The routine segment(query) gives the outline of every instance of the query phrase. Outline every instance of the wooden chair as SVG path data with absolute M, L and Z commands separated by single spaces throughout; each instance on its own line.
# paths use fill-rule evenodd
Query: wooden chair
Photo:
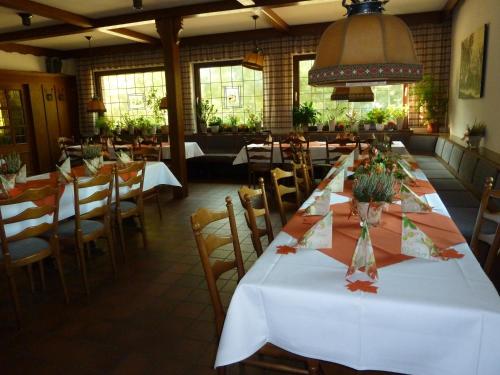
M 115 168 L 114 173 L 115 201 L 112 205 L 113 218 L 118 228 L 122 253 L 126 260 L 126 255 L 125 238 L 123 228 L 123 220 L 131 217 L 135 217 L 139 220 L 143 241 L 144 248 L 147 248 L 147 241 L 144 222 L 143 189 L 145 170 L 145 162 L 135 162 L 127 165 L 122 168 Z
M 283 226 L 287 223 L 287 219 L 285 213 L 285 206 L 291 206 L 295 210 L 299 209 L 301 202 L 301 195 L 298 187 L 298 183 L 296 174 L 292 171 L 292 172 L 285 171 L 279 168 L 276 168 L 271 171 L 271 175 L 273 187 L 277 204 L 279 210 L 281 221 Z M 294 183 L 293 187 L 280 184 L 280 180 L 287 179 L 292 179 Z M 290 194 L 294 194 L 294 202 L 284 199 L 284 196 L 290 197 Z
M 134 160 L 151 161 L 161 161 L 161 156 L 162 150 L 161 146 L 144 146 L 139 148 L 134 151 Z M 162 208 L 160 198 L 160 186 L 156 186 L 143 192 L 143 200 L 155 199 L 157 206 L 160 219 L 162 221 Z
M 248 182 L 249 186 L 255 186 L 256 178 L 258 176 L 269 176 L 273 165 L 273 152 L 274 142 L 267 142 L 269 141 L 258 139 L 260 140 L 252 140 L 246 143 L 245 146 L 248 164 Z M 250 147 L 250 144 L 257 144 L 259 145 Z
M 110 211 L 113 186 L 113 174 L 106 175 L 100 174 L 88 179 L 84 179 L 76 178 L 73 183 L 74 189 L 74 196 L 75 218 L 60 224 L 58 228 L 58 234 L 61 241 L 70 243 L 75 245 L 77 258 L 80 268 L 86 294 L 89 295 L 89 289 L 84 248 L 88 243 L 102 237 L 106 239 L 113 271 L 116 277 L 116 267 L 114 250 L 111 227 Z M 91 189 L 96 191 L 89 195 L 86 189 Z M 90 207 L 82 207 L 90 204 Z
M 306 164 L 302 160 L 300 156 L 298 163 L 292 162 L 291 167 L 292 165 L 292 171 L 294 175 L 294 181 L 300 197 L 301 203 L 312 193 L 313 189 L 310 170 Z
M 53 256 L 56 262 L 66 302 L 69 302 L 57 236 L 59 198 L 60 188 L 47 186 L 42 188 L 28 189 L 16 197 L 0 200 L 0 236 L 2 252 L 0 254 L 0 264 L 5 270 L 9 285 L 10 292 L 14 305 L 17 323 L 19 328 L 21 323 L 20 305 L 13 273 L 13 269 L 26 266 L 30 277 L 30 283 L 33 292 L 34 286 L 32 275 L 32 264 L 38 263 L 41 277 L 42 289 L 46 289 L 43 260 L 48 257 Z M 24 222 L 39 222 L 39 224 L 33 225 L 15 234 L 6 234 L 6 225 L 18 225 Z M 14 215 L 5 218 L 1 210 L 6 210 L 7 205 L 22 204 L 26 206 L 18 206 Z M 51 215 L 51 222 L 42 221 L 45 215 Z M 35 206 L 28 207 L 30 202 L 35 202 Z M 46 239 L 39 237 L 46 235 Z
M 303 152 L 309 152 L 309 140 L 301 140 L 294 136 L 290 136 L 285 139 L 279 142 L 281 161 L 283 166 L 292 162 L 298 162 L 297 155 Z
M 259 178 L 259 189 L 254 189 L 244 186 L 239 189 L 238 193 L 240 201 L 245 210 L 245 217 L 248 227 L 251 231 L 251 237 L 254 248 L 258 256 L 262 255 L 263 251 L 262 245 L 260 239 L 262 236 L 267 235 L 268 241 L 269 243 L 273 241 L 274 237 L 271 222 L 264 182 L 263 178 Z M 257 224 L 257 217 L 263 217 L 265 222 L 265 228 L 259 228 Z M 253 201 L 257 200 L 260 199 L 262 204 L 262 208 L 255 208 Z
M 67 158 L 69 157 L 72 165 L 78 165 L 83 163 L 82 145 L 75 142 L 74 138 L 62 137 L 58 137 L 58 143 L 61 153 Z
M 245 273 L 232 201 L 230 197 L 226 197 L 226 211 L 215 212 L 205 208 L 198 209 L 191 217 L 191 225 L 197 245 L 209 292 L 214 312 L 217 340 L 220 340 L 226 314 L 217 285 L 217 281 L 221 275 L 236 269 L 238 282 L 242 279 Z M 241 363 L 258 367 L 298 374 L 319 374 L 319 361 L 306 359 L 285 351 L 271 344 L 266 344 L 254 355 Z M 203 235 L 202 230 L 211 223 L 226 219 L 229 221 L 231 235 L 222 237 L 214 234 Z M 219 247 L 233 243 L 234 260 L 217 260 L 211 263 L 210 256 Z M 307 369 L 299 368 L 277 363 L 272 363 L 261 359 L 262 355 L 280 358 L 294 359 L 307 362 Z M 216 369 L 219 375 L 225 374 L 225 367 L 220 367 Z
M 127 153 L 128 153 L 132 160 L 133 158 L 134 160 L 134 155 L 133 142 L 130 140 L 118 138 L 116 138 L 116 137 L 112 139 L 112 145 L 115 156 L 119 151 L 123 151 Z
M 500 212 L 494 212 L 488 208 L 491 199 L 500 199 L 500 190 L 492 190 L 493 182 L 493 178 L 489 176 L 486 180 L 485 187 L 483 193 L 470 244 L 471 248 L 477 257 L 479 256 L 479 241 L 485 242 L 490 246 L 488 251 L 486 260 L 483 267 L 486 274 L 490 275 L 500 247 Z M 491 221 L 497 223 L 496 232 L 493 234 L 481 233 L 481 228 L 485 220 Z
M 349 154 L 353 151 L 353 147 L 347 146 L 348 143 L 353 143 L 352 139 L 346 138 L 342 138 L 344 139 L 327 140 L 325 145 L 327 158 L 326 163 L 333 163 L 338 160 L 341 155 Z M 358 143 L 355 147 L 359 147 Z

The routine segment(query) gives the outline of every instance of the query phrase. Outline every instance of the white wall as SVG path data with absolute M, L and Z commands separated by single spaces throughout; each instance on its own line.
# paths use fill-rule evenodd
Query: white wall
M 45 57 L 41 56 L 36 56 L 28 54 L 13 53 L 2 51 L 0 49 L 0 69 L 22 71 L 42 72 L 46 72 Z M 62 74 L 76 75 L 76 67 L 74 59 L 63 60 Z
M 462 0 L 454 13 L 452 28 L 452 40 L 449 115 L 450 130 L 452 135 L 462 137 L 466 129 L 467 124 L 472 124 L 475 119 L 486 122 L 487 128 L 487 134 L 483 142 L 484 147 L 500 154 L 500 41 L 500 0 Z M 461 44 L 464 39 L 484 24 L 489 24 L 489 35 L 487 45 L 485 79 L 483 97 L 479 99 L 458 99 L 458 93 L 461 50 Z

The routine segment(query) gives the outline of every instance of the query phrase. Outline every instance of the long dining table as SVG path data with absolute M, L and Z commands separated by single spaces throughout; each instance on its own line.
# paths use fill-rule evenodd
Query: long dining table
M 471 250 L 450 218 L 446 207 L 418 167 L 413 173 L 422 182 L 419 194 L 432 208 L 432 213 L 413 214 L 420 226 L 437 231 L 441 230 L 440 241 L 449 243 L 462 258 L 431 260 L 410 257 L 388 252 L 401 239 L 374 244 L 379 279 L 370 289 L 351 289 L 346 272 L 354 251 L 353 241 L 345 241 L 343 229 L 360 232 L 359 218 L 347 215 L 345 211 L 351 198 L 349 191 L 331 194 L 330 202 L 333 213 L 333 247 L 329 249 L 298 249 L 294 252 L 278 251 L 281 246 L 295 244 L 299 238 L 295 233 L 309 220 L 297 212 L 238 284 L 230 303 L 218 349 L 215 366 L 226 366 L 240 361 L 250 356 L 266 343 L 271 343 L 294 354 L 349 366 L 358 370 L 378 370 L 412 374 L 441 375 L 500 374 L 500 298 L 495 288 L 483 271 Z M 301 208 L 307 207 L 323 191 L 316 189 Z M 385 218 L 398 212 L 384 212 L 379 230 L 383 230 Z M 397 204 L 393 204 L 391 210 L 397 210 Z
M 143 188 L 145 191 L 161 185 L 167 185 L 180 187 L 181 185 L 175 176 L 163 162 L 146 162 Z M 59 202 L 59 220 L 64 220 L 74 216 L 75 212 L 74 207 L 74 192 L 73 183 L 67 183 L 62 185 L 62 189 Z M 17 184 L 16 190 L 19 193 L 28 188 L 39 187 L 46 185 L 57 185 L 58 176 L 56 172 L 52 172 L 28 177 L 26 184 Z M 7 224 L 5 233 L 9 236 L 15 234 L 28 227 L 44 221 L 51 221 L 52 217 L 47 216 L 37 221 L 25 221 L 14 224 Z M 35 207 L 36 202 L 24 202 L 26 203 L 5 206 L 1 206 L 2 218 L 8 218 L 18 213 L 20 209 L 31 207 Z M 82 191 L 83 198 L 92 194 L 99 188 L 87 188 Z M 100 203 L 98 201 L 81 208 L 82 212 L 87 212 Z M 120 194 L 123 194 L 127 188 L 123 187 Z M 105 164 L 112 165 L 112 161 Z

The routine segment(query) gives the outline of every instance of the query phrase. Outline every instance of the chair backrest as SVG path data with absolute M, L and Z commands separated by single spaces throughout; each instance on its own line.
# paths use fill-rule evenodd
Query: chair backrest
M 81 220 L 85 220 L 102 217 L 108 221 L 109 217 L 113 187 L 113 181 L 114 175 L 112 174 L 98 174 L 90 178 L 75 178 L 73 183 L 74 187 L 75 220 L 76 224 L 75 226 L 77 231 L 81 229 Z M 84 198 L 80 198 L 83 189 L 91 189 L 96 190 Z M 94 207 L 82 214 L 82 206 L 86 205 L 90 204 Z
M 265 140 L 259 139 L 254 139 L 245 143 L 245 147 L 247 158 L 248 163 L 251 168 L 251 164 L 269 164 L 270 169 L 272 167 L 273 159 L 273 152 L 274 142 L 269 142 Z
M 238 190 L 238 195 L 241 203 L 245 211 L 245 218 L 248 226 L 252 233 L 252 240 L 257 256 L 261 255 L 263 251 L 261 242 L 260 241 L 260 236 L 267 235 L 269 243 L 274 239 L 266 193 L 264 185 L 264 178 L 259 178 L 259 189 L 254 189 L 244 186 Z M 259 228 L 257 224 L 257 218 L 263 217 L 265 222 L 265 228 Z M 258 208 L 254 207 L 254 202 L 260 198 L 262 207 Z
M 191 224 L 197 245 L 202 265 L 205 275 L 214 311 L 217 335 L 220 336 L 224 322 L 225 312 L 216 283 L 220 276 L 224 273 L 236 268 L 239 282 L 245 273 L 233 207 L 232 201 L 230 197 L 226 197 L 226 211 L 217 212 L 205 208 L 201 208 L 191 215 Z M 221 236 L 213 234 L 203 235 L 202 231 L 208 224 L 225 219 L 229 219 L 231 236 Z M 210 261 L 210 256 L 217 248 L 231 243 L 233 244 L 234 260 L 230 261 L 226 260 L 217 260 L 212 264 Z
M 279 144 L 280 148 L 280 152 L 282 163 L 288 163 L 293 161 L 298 163 L 298 155 L 305 152 L 309 152 L 309 139 L 302 140 L 294 136 L 290 136 L 283 140 L 280 140 Z
M 134 159 L 136 160 L 151 161 L 161 161 L 161 155 L 162 151 L 161 146 L 143 146 L 134 150 Z
M 116 209 L 120 210 L 120 200 L 134 199 L 139 207 L 143 204 L 143 188 L 146 162 L 134 162 L 128 164 L 123 167 L 114 167 L 113 173 L 114 175 L 115 197 L 116 201 Z M 126 190 L 126 192 L 121 191 L 119 190 Z
M 470 246 L 477 257 L 479 254 L 479 242 L 481 234 L 481 228 L 484 221 L 488 216 L 499 215 L 499 213 L 493 213 L 488 210 L 488 206 L 490 199 L 500 199 L 500 190 L 492 190 L 494 178 L 487 176 L 478 212 L 471 239 Z M 495 235 L 491 241 L 490 248 L 484 267 L 486 274 L 490 273 L 496 257 L 500 243 L 500 223 L 497 222 L 497 229 Z
M 45 187 L 28 189 L 22 193 L 15 197 L 0 200 L 0 236 L 2 251 L 5 263 L 10 262 L 10 255 L 8 247 L 9 242 L 21 240 L 26 238 L 39 236 L 45 233 L 50 233 L 51 237 L 55 236 L 57 231 L 59 207 L 60 187 L 43 186 Z M 39 224 L 32 225 L 13 235 L 7 235 L 6 230 L 7 225 L 14 225 L 30 221 L 30 223 L 40 221 Z M 8 217 L 4 217 L 4 207 L 16 204 L 15 214 Z M 41 218 L 47 215 L 52 216 L 51 221 L 47 222 Z M 28 204 L 33 202 L 33 205 Z M 14 209 L 11 206 L 10 210 Z
M 284 208 L 284 203 L 283 196 L 291 194 L 295 194 L 295 205 L 297 209 L 300 205 L 300 194 L 297 187 L 296 176 L 294 172 L 285 171 L 279 168 L 276 168 L 271 171 L 272 182 L 279 211 L 282 225 L 285 225 L 287 221 Z M 288 186 L 280 184 L 280 180 L 287 179 L 293 179 L 294 186 Z
M 299 194 L 300 201 L 302 202 L 311 194 L 312 190 L 312 183 L 311 178 L 310 171 L 308 167 L 302 160 L 300 157 L 298 163 L 292 162 L 292 171 L 294 174 L 294 181 Z

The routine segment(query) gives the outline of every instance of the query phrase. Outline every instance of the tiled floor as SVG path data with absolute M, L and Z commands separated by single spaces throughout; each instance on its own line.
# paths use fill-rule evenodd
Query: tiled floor
M 65 305 L 55 269 L 48 271 L 48 292 L 31 294 L 26 274 L 19 272 L 17 276 L 18 286 L 21 296 L 24 322 L 21 332 L 16 330 L 5 278 L 0 284 L 0 374 L 214 374 L 212 368 L 216 346 L 214 335 L 213 315 L 208 293 L 189 222 L 189 215 L 199 207 L 224 209 L 224 198 L 230 194 L 233 198 L 246 270 L 256 260 L 236 192 L 238 185 L 197 183 L 190 185 L 190 196 L 184 200 L 173 200 L 169 192 L 163 194 L 163 218 L 161 222 L 155 205 L 147 205 L 146 210 L 147 233 L 149 237 L 149 250 L 143 249 L 140 235 L 132 222 L 126 228 L 129 259 L 126 264 L 121 260 L 117 279 L 113 278 L 109 258 L 104 254 L 92 254 L 88 266 L 91 283 L 91 295 L 87 299 L 82 292 L 81 282 L 74 258 L 69 252 L 65 259 L 65 269 L 70 290 L 70 305 Z M 224 301 L 228 303 L 235 286 L 235 280 L 224 278 L 218 282 Z M 326 373 L 351 374 L 356 372 L 339 366 L 325 365 Z M 246 369 L 245 374 L 272 374 L 261 370 Z M 280 227 L 278 215 L 272 215 L 276 233 Z M 214 255 L 220 257 L 228 257 L 228 250 L 218 250 Z M 227 373 L 238 374 L 242 369 L 234 365 Z M 218 230 L 228 230 L 226 226 Z

